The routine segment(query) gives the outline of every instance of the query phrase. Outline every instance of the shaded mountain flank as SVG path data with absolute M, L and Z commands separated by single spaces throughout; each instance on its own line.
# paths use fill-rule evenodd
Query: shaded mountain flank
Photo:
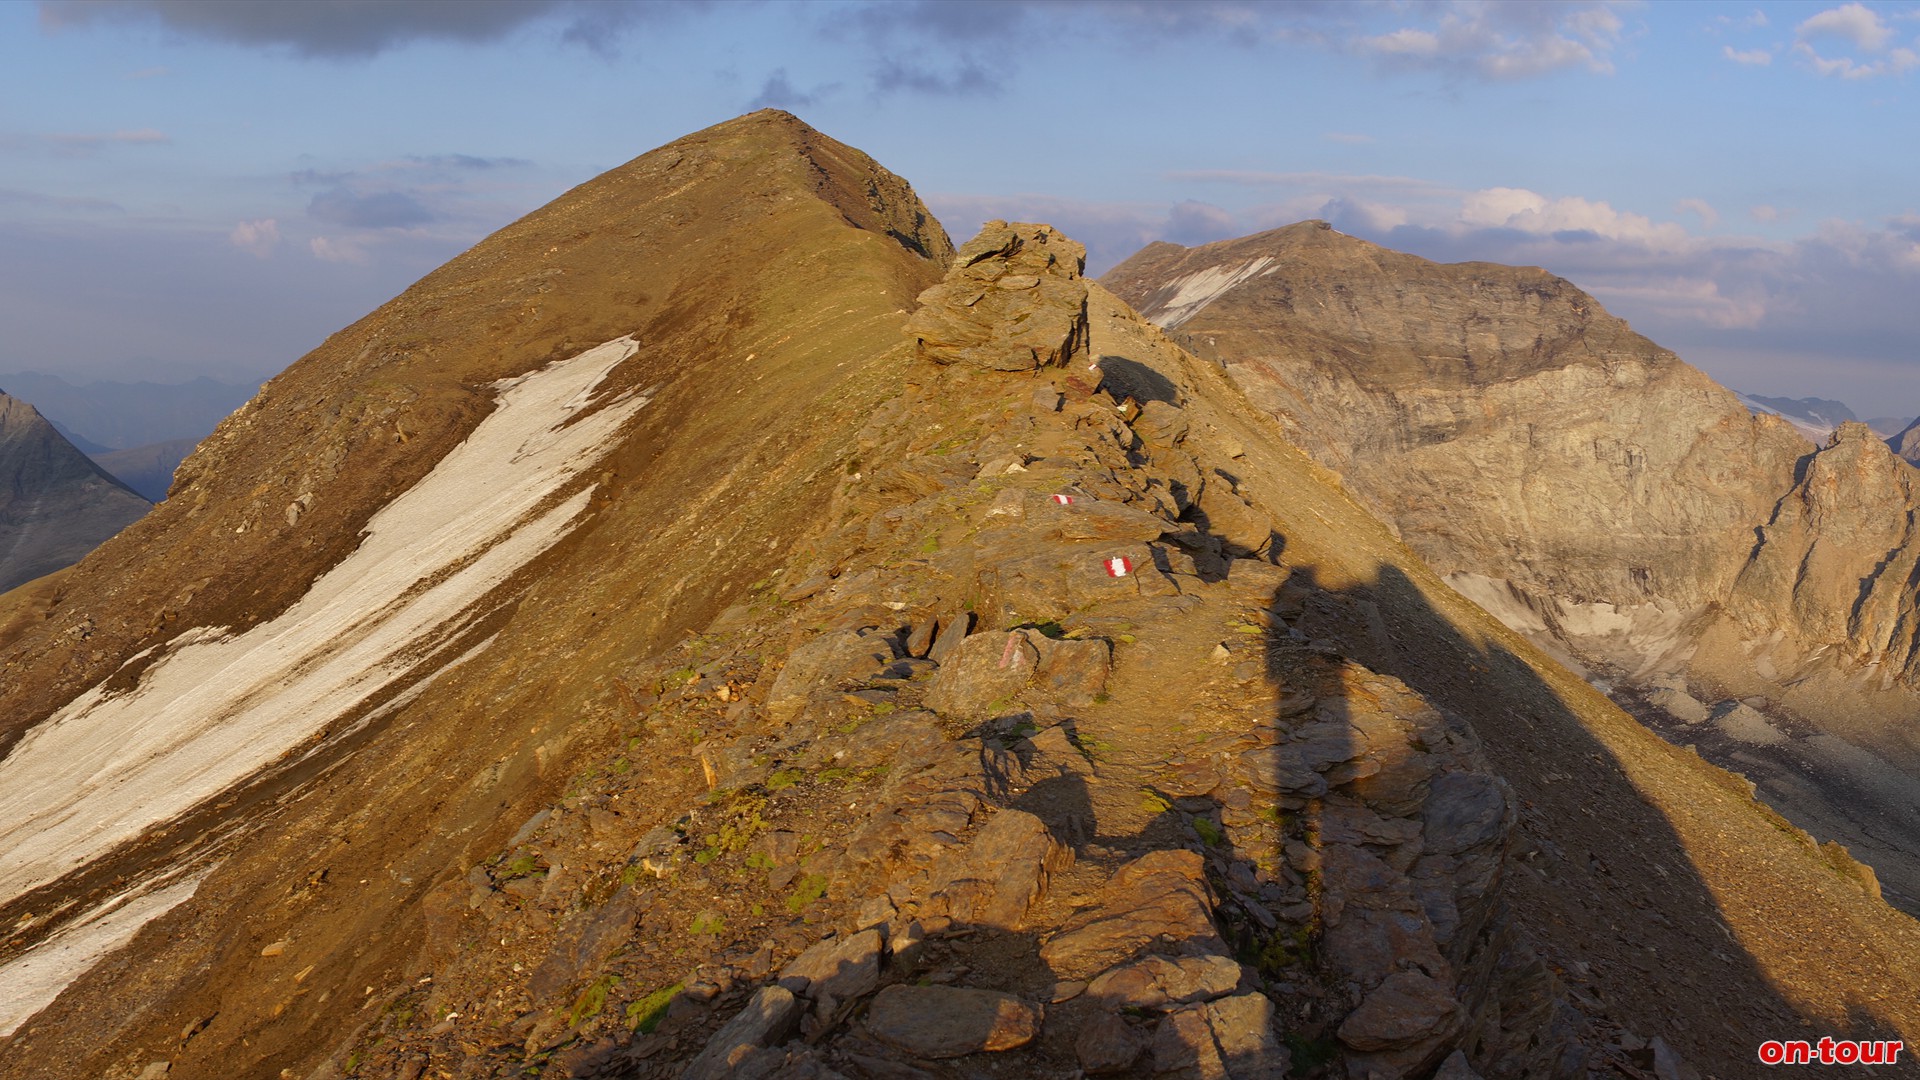
M 1903 430 L 1888 438 L 1888 444 L 1895 454 L 1912 464 L 1920 466 L 1920 419 L 1917 419 Z
M 0 593 L 70 565 L 149 510 L 149 502 L 101 469 L 67 441 L 31 405 L 0 392 Z
M 1571 284 L 1536 268 L 1431 263 L 1309 223 L 1193 249 L 1157 243 L 1115 269 L 1105 283 L 1200 354 L 1224 365 L 1237 384 L 1457 588 L 1558 656 L 1587 670 L 1664 731 L 1759 780 L 1769 799 L 1800 823 L 1861 851 L 1907 910 L 1920 909 L 1920 736 L 1911 723 L 1920 712 L 1920 612 L 1915 473 L 1862 424 L 1844 419 L 1815 452 L 1781 416 L 1751 415 L 1740 398 L 1632 330 Z
M 484 241 L 289 368 L 187 460 L 170 500 L 67 574 L 0 607 L 0 716 L 12 718 L 0 771 L 0 1075 L 11 1077 L 922 1077 L 1140 1075 L 1181 1078 L 1755 1076 L 1754 1047 L 1781 1034 L 1900 1038 L 1920 1035 L 1920 931 L 1878 897 L 1871 873 L 1773 815 L 1741 779 L 1667 743 L 1448 585 L 1229 380 L 1084 276 L 1081 246 L 1044 225 L 993 223 L 957 252 L 904 181 L 784 113 L 765 110 L 684 138 L 591 181 Z

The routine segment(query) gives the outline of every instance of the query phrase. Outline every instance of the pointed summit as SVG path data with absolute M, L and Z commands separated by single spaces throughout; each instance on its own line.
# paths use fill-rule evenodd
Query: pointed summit
M 147 512 L 150 504 L 98 467 L 67 440 L 32 406 L 0 391 L 0 592 L 70 565 Z

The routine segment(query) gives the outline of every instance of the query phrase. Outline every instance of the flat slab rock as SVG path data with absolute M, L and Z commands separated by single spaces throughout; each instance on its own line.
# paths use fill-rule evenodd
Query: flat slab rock
M 1063 978 L 1088 978 L 1131 959 L 1149 947 L 1192 954 L 1223 953 L 1227 951 L 1212 921 L 1212 895 L 1206 882 L 1204 858 L 1197 853 L 1181 850 L 1152 852 L 1120 868 L 1102 892 L 1097 907 L 1077 917 L 1041 947 L 1041 959 Z
M 895 984 L 882 990 L 872 1001 L 864 1024 L 870 1036 L 916 1056 L 932 1059 L 950 1058 L 978 1052 L 1004 1051 L 1026 1045 L 1038 1036 L 1043 1016 L 1042 1007 L 1001 992 L 968 988 Z

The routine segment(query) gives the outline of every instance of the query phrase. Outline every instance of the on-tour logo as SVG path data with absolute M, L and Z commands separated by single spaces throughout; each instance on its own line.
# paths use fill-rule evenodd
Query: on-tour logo
M 1904 1048 L 1904 1042 L 1897 1040 L 1837 1040 L 1831 1037 L 1824 1037 L 1816 1042 L 1801 1040 L 1769 1040 L 1758 1047 L 1758 1060 L 1765 1065 L 1820 1064 L 1830 1065 L 1881 1064 L 1895 1064 Z

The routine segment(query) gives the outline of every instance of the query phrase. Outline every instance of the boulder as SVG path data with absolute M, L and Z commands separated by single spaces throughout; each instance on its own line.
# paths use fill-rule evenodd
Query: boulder
M 1215 1041 L 1204 1007 L 1195 1006 L 1176 1011 L 1164 1017 L 1156 1027 L 1152 1041 L 1153 1069 L 1158 1073 L 1192 1072 L 1203 1080 L 1228 1080 L 1228 1074 Z
M 872 677 L 896 658 L 893 642 L 886 636 L 853 630 L 838 630 L 822 634 L 793 651 L 769 692 L 765 707 L 769 717 L 781 722 L 791 720 L 804 709 L 812 692 L 839 682 Z
M 1111 663 L 1111 646 L 1105 640 L 1051 640 L 1043 637 L 1034 642 L 1039 653 L 1036 682 L 1064 704 L 1079 706 L 1090 705 L 1105 688 Z
M 1336 1032 L 1341 1042 L 1354 1051 L 1370 1055 L 1366 1062 L 1391 1076 L 1404 1076 L 1428 1066 L 1447 1042 L 1460 1031 L 1465 1019 L 1460 1004 L 1447 988 L 1425 974 L 1403 970 L 1386 977 L 1340 1025 Z
M 1148 1042 L 1138 1029 L 1113 1012 L 1103 1012 L 1095 1015 L 1084 1023 L 1075 1041 L 1075 1052 L 1082 1069 L 1089 1075 L 1129 1074 Z
M 1011 930 L 1022 928 L 1029 910 L 1044 896 L 1050 875 L 1068 868 L 1073 862 L 1072 851 L 1058 843 L 1041 819 L 1024 811 L 1008 809 L 997 812 L 964 850 L 951 857 L 939 873 L 923 911 L 949 915 L 955 922 Z
M 965 639 L 939 670 L 925 699 L 927 706 L 944 715 L 964 719 L 985 719 L 995 708 L 1004 706 L 1028 684 L 1037 667 L 1039 654 L 1025 632 L 1013 631 L 1004 635 L 996 633 L 977 634 Z
M 1007 1050 L 1026 1045 L 1038 1035 L 1043 1014 L 1041 1007 L 997 991 L 933 985 L 923 986 L 896 984 L 885 988 L 873 999 L 865 1019 L 866 1030 L 874 1039 L 920 1057 L 934 1059 L 958 1057 L 966 1054 Z
M 842 939 L 828 939 L 817 943 L 800 954 L 781 971 L 778 983 L 795 993 L 802 993 L 818 1002 L 839 1003 L 870 992 L 878 985 L 885 946 L 885 936 L 879 929 L 868 929 Z
M 1137 956 L 1151 947 L 1155 952 L 1194 954 L 1227 952 L 1212 921 L 1213 898 L 1206 881 L 1204 857 L 1187 850 L 1163 850 L 1147 854 L 1120 868 L 1102 891 L 1095 907 L 1075 917 L 1041 947 L 1040 957 L 1061 978 L 1085 978 Z
M 1205 1006 L 1207 1020 L 1230 1080 L 1287 1080 L 1291 1065 L 1290 1051 L 1281 1044 L 1274 1031 L 1275 1011 L 1272 1002 L 1261 993 L 1247 993 L 1214 1001 Z
M 1157 449 L 1170 449 L 1185 439 L 1189 429 L 1189 422 L 1183 410 L 1168 402 L 1157 400 L 1149 400 L 1142 406 L 1141 411 L 1133 420 L 1131 426 L 1140 439 L 1150 447 Z
M 1173 959 L 1152 955 L 1114 968 L 1093 979 L 1085 993 L 1112 1009 L 1134 1008 L 1151 1009 L 1208 1001 L 1233 993 L 1241 983 L 1242 969 L 1238 963 L 1224 956 L 1210 955 Z
M 803 1010 L 803 1004 L 786 988 L 776 985 L 760 988 L 740 1012 L 717 1031 L 708 1041 L 703 1051 L 693 1060 L 682 1074 L 682 1080 L 722 1080 L 735 1074 L 737 1066 L 761 1048 L 773 1045 L 783 1040 L 791 1033 Z
M 1433 780 L 1422 814 L 1426 823 L 1424 837 L 1427 851 L 1437 854 L 1455 854 L 1503 842 L 1514 818 L 1513 800 L 1505 781 L 1484 773 L 1449 772 Z
M 915 340 L 919 356 L 939 364 L 958 364 L 993 371 L 1025 371 L 1086 360 L 1088 344 L 1087 285 L 1082 276 L 1086 249 L 1045 225 L 989 221 L 980 234 L 961 248 L 944 281 L 920 294 L 920 308 L 909 318 L 905 332 Z

